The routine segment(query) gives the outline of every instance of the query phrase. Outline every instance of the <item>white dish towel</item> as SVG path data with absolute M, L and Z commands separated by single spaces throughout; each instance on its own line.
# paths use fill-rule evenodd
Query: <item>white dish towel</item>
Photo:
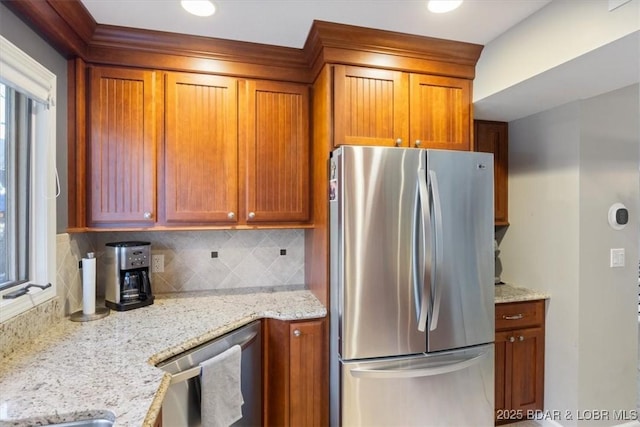
M 201 418 L 203 427 L 227 427 L 243 417 L 241 407 L 244 402 L 241 391 L 241 348 L 238 344 L 212 358 L 200 363 L 201 371 L 200 375 L 201 385 Z

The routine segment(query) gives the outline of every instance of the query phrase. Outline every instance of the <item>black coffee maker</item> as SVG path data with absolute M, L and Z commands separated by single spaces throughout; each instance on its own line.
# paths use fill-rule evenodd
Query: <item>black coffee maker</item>
M 154 297 L 151 290 L 150 275 L 151 247 L 149 242 L 134 241 L 106 243 L 107 249 L 103 264 L 104 272 L 101 276 L 105 283 L 105 306 L 118 311 L 125 311 L 153 304 Z

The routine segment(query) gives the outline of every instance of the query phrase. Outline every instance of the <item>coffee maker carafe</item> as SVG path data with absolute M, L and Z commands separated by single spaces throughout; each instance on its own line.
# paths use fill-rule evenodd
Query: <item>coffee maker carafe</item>
M 133 241 L 106 243 L 107 251 L 104 263 L 104 272 L 101 276 L 105 283 L 105 306 L 118 311 L 125 311 L 153 304 L 154 297 L 151 290 L 150 275 L 150 266 L 151 250 L 149 242 Z

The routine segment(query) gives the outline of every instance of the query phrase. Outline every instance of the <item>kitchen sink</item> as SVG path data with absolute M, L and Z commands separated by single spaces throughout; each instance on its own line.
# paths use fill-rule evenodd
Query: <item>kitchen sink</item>
M 48 424 L 48 426 L 57 427 L 111 427 L 114 425 L 114 421 L 107 418 L 95 418 L 91 419 L 79 420 L 52 424 Z
M 115 414 L 109 411 L 101 410 L 96 411 L 88 411 L 71 414 L 58 414 L 31 418 L 7 422 L 0 420 L 0 427 L 28 426 L 55 427 L 112 427 L 115 423 Z

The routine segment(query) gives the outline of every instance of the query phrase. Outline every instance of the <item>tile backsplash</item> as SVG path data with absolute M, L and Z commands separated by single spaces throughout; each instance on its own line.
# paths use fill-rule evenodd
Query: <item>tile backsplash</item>
M 82 283 L 79 261 L 89 252 L 94 252 L 99 263 L 107 242 L 135 240 L 151 242 L 152 255 L 164 255 L 164 272 L 152 273 L 151 282 L 154 293 L 160 293 L 264 287 L 298 287 L 304 284 L 304 230 L 292 229 L 272 230 L 236 230 L 164 232 L 119 232 L 60 234 L 56 236 L 56 271 L 57 297 L 5 322 L 0 324 L 0 359 L 18 347 L 25 344 L 63 318 L 82 309 Z M 104 289 L 97 289 L 98 296 L 104 296 Z
M 61 234 L 57 236 L 57 273 L 58 293 L 64 315 L 68 315 L 82 308 L 81 272 L 78 263 L 87 252 L 95 252 L 99 264 L 108 242 L 139 240 L 151 242 L 152 255 L 164 255 L 164 272 L 153 272 L 151 276 L 152 290 L 156 293 L 181 292 L 241 288 L 295 286 L 304 285 L 304 230 L 292 229 L 275 229 L 271 230 L 238 230 L 143 232 L 103 232 L 75 234 Z M 104 289 L 98 288 L 98 295 L 104 295 Z
M 70 234 L 64 233 L 56 236 L 56 279 L 57 295 L 60 301 L 62 315 L 67 316 L 78 310 L 82 309 L 82 294 L 81 271 L 79 268 L 79 262 L 86 253 L 93 251 L 93 246 L 87 234 Z

